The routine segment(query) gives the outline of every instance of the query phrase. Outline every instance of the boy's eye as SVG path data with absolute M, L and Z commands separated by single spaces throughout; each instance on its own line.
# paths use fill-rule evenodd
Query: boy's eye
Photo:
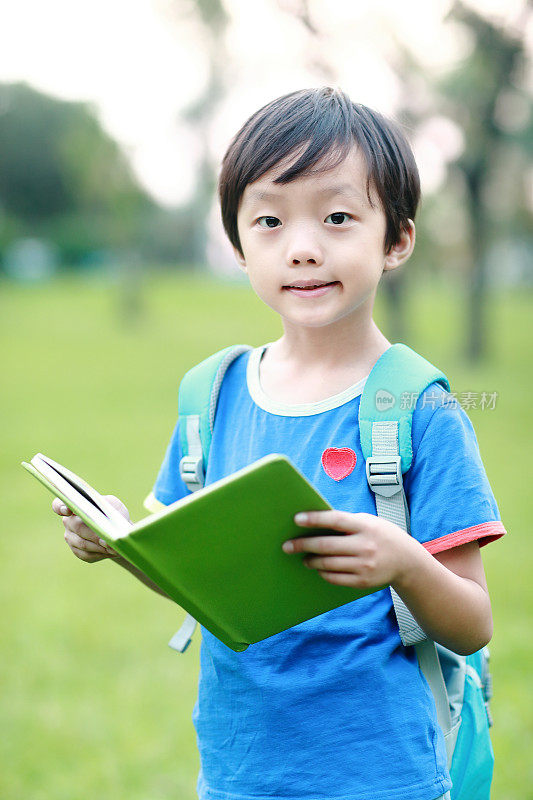
M 328 216 L 325 220 L 326 223 L 331 223 L 335 225 L 340 225 L 351 218 L 349 214 L 342 212 L 334 212 Z
M 281 224 L 281 221 L 277 218 L 273 216 L 265 216 L 258 218 L 257 223 L 260 226 L 266 228 L 274 228 Z

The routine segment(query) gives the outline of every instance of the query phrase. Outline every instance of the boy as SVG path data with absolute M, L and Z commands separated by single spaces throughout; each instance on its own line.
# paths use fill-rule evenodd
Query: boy
M 479 546 L 505 533 L 481 462 L 473 428 L 458 405 L 444 403 L 446 392 L 435 383 L 418 399 L 413 418 L 413 464 L 403 479 L 412 519 L 412 536 L 376 515 L 374 498 L 367 484 L 357 425 L 357 411 L 363 385 L 373 365 L 390 344 L 371 318 L 375 294 L 383 272 L 397 268 L 409 258 L 415 242 L 414 220 L 419 196 L 418 173 L 411 150 L 397 127 L 372 110 L 353 103 L 341 92 L 327 88 L 294 92 L 263 107 L 239 130 L 224 159 L 219 186 L 223 220 L 238 261 L 259 297 L 280 315 L 284 332 L 280 339 L 239 356 L 228 369 L 221 388 L 206 478 L 208 484 L 272 452 L 286 453 L 336 510 L 297 515 L 297 523 L 339 530 L 339 535 L 304 537 L 284 544 L 285 552 L 307 552 L 306 564 L 331 583 L 360 587 L 391 584 L 433 640 L 466 655 L 489 642 L 492 632 L 491 610 Z M 446 797 L 450 786 L 443 735 L 437 724 L 434 702 L 412 649 L 401 644 L 389 592 L 384 589 L 235 653 L 203 629 L 199 695 L 193 716 L 202 760 L 198 788 L 201 800 L 393 800 L 433 800 Z M 177 471 L 181 453 L 177 425 L 151 496 L 151 508 L 170 503 L 188 493 Z M 55 499 L 54 511 L 65 514 L 66 540 L 76 555 L 90 562 L 113 554 Z M 334 447 L 350 453 L 352 470 L 341 479 L 327 467 Z

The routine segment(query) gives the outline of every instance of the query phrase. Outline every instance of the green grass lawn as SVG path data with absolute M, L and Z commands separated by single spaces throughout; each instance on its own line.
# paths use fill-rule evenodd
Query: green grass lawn
M 179 609 L 136 582 L 129 574 L 108 561 L 89 566 L 75 559 L 63 541 L 63 526 L 50 510 L 50 498 L 17 464 L 40 450 L 79 472 L 98 488 L 123 498 L 134 519 L 143 516 L 142 501 L 152 484 L 176 418 L 178 382 L 185 370 L 217 349 L 238 341 L 256 345 L 280 336 L 278 318 L 245 287 L 178 275 L 152 277 L 144 286 L 140 313 L 135 322 L 124 320 L 118 284 L 75 277 L 40 286 L 0 285 L 0 323 L 2 347 L 2 444 L 0 459 L 2 487 L 1 585 L 1 679 L 0 796 L 9 800 L 133 800 L 194 799 L 198 760 L 191 717 L 198 669 L 198 638 L 183 657 L 165 646 L 184 615 Z M 495 634 L 491 647 L 495 694 L 493 739 L 497 761 L 492 800 L 526 800 L 533 797 L 533 691 L 529 675 L 533 653 L 531 635 L 533 545 L 528 539 L 532 515 L 530 475 L 532 377 L 530 371 L 532 343 L 528 334 L 532 303 L 523 291 L 491 298 L 490 315 L 491 355 L 486 364 L 472 369 L 460 359 L 464 312 L 460 293 L 443 285 L 418 285 L 410 290 L 408 343 L 443 369 L 458 392 L 499 392 L 495 409 L 471 411 L 483 459 L 510 537 L 484 549 L 484 558 L 493 602 Z M 387 334 L 387 307 L 379 303 L 376 318 Z

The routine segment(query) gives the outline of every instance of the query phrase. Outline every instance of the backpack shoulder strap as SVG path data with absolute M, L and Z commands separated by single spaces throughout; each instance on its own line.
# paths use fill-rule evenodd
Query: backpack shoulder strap
M 450 389 L 448 380 L 444 374 L 428 361 L 404 344 L 398 343 L 393 345 L 378 359 L 366 381 L 359 408 L 359 421 L 362 451 L 366 459 L 376 455 L 376 449 L 380 449 L 378 442 L 373 442 L 373 435 L 376 431 L 388 429 L 397 430 L 399 453 L 401 460 L 401 473 L 406 472 L 410 468 L 413 456 L 411 432 L 413 412 L 418 397 L 432 382 L 439 382 L 446 390 Z M 380 423 L 382 427 L 374 428 L 374 423 Z
M 403 483 L 403 473 L 410 468 L 412 461 L 412 417 L 417 398 L 430 384 L 436 381 L 449 391 L 449 384 L 445 375 L 425 359 L 403 344 L 395 344 L 388 349 L 375 364 L 365 384 L 359 410 L 359 423 L 362 450 L 366 460 L 367 481 L 375 496 L 377 514 L 410 532 L 410 519 Z M 444 732 L 449 761 L 454 743 L 451 739 L 451 718 L 446 688 L 434 642 L 429 640 L 397 593 L 391 588 L 391 594 L 400 634 L 403 644 L 415 646 L 420 667 L 430 687 L 435 700 L 438 720 Z
M 375 495 L 377 514 L 400 526 L 409 534 L 410 530 L 409 513 L 403 485 L 402 474 L 408 470 L 412 462 L 412 419 L 417 397 L 432 383 L 438 381 L 449 390 L 449 384 L 445 375 L 412 349 L 402 344 L 393 344 L 376 362 L 365 384 L 359 407 L 359 424 L 362 450 L 366 461 L 367 482 Z M 425 640 L 425 635 L 397 594 L 391 589 L 392 597 L 402 640 L 405 645 L 412 645 Z
M 447 390 L 449 386 L 446 376 L 405 344 L 393 344 L 376 362 L 365 384 L 359 407 L 359 424 L 362 450 L 366 461 L 367 482 L 375 495 L 377 514 L 395 523 L 409 533 L 410 529 L 409 513 L 403 485 L 402 474 L 408 470 L 412 462 L 412 417 L 417 398 L 432 382 L 439 381 Z M 391 589 L 392 596 L 403 645 L 413 645 L 427 638 L 395 591 Z
M 217 352 L 195 366 L 187 372 L 180 383 L 178 405 L 178 414 L 180 421 L 180 440 L 182 451 L 182 458 L 180 464 L 180 474 L 188 489 L 193 492 L 203 487 L 213 430 L 216 410 L 221 384 L 228 367 L 237 357 L 251 348 L 247 345 L 234 345 Z
M 234 345 L 217 352 L 192 368 L 187 372 L 180 383 L 178 403 L 178 415 L 180 422 L 180 440 L 182 451 L 182 458 L 179 466 L 181 478 L 189 490 L 193 492 L 203 489 L 214 424 L 215 416 L 221 384 L 228 368 L 239 355 L 252 348 L 247 345 Z M 168 643 L 171 648 L 183 653 L 189 645 L 196 627 L 196 621 L 189 613 L 181 627 Z

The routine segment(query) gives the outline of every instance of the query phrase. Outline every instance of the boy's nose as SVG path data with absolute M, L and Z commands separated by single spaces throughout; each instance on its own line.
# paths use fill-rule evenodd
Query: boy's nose
M 307 257 L 307 258 L 304 256 L 299 258 L 295 257 L 294 256 L 291 260 L 292 265 L 297 265 L 301 263 L 317 264 L 317 259 L 314 257 Z
M 287 264 L 295 266 L 302 264 L 321 265 L 323 262 L 323 255 L 319 243 L 310 239 L 306 239 L 292 242 L 287 251 Z

